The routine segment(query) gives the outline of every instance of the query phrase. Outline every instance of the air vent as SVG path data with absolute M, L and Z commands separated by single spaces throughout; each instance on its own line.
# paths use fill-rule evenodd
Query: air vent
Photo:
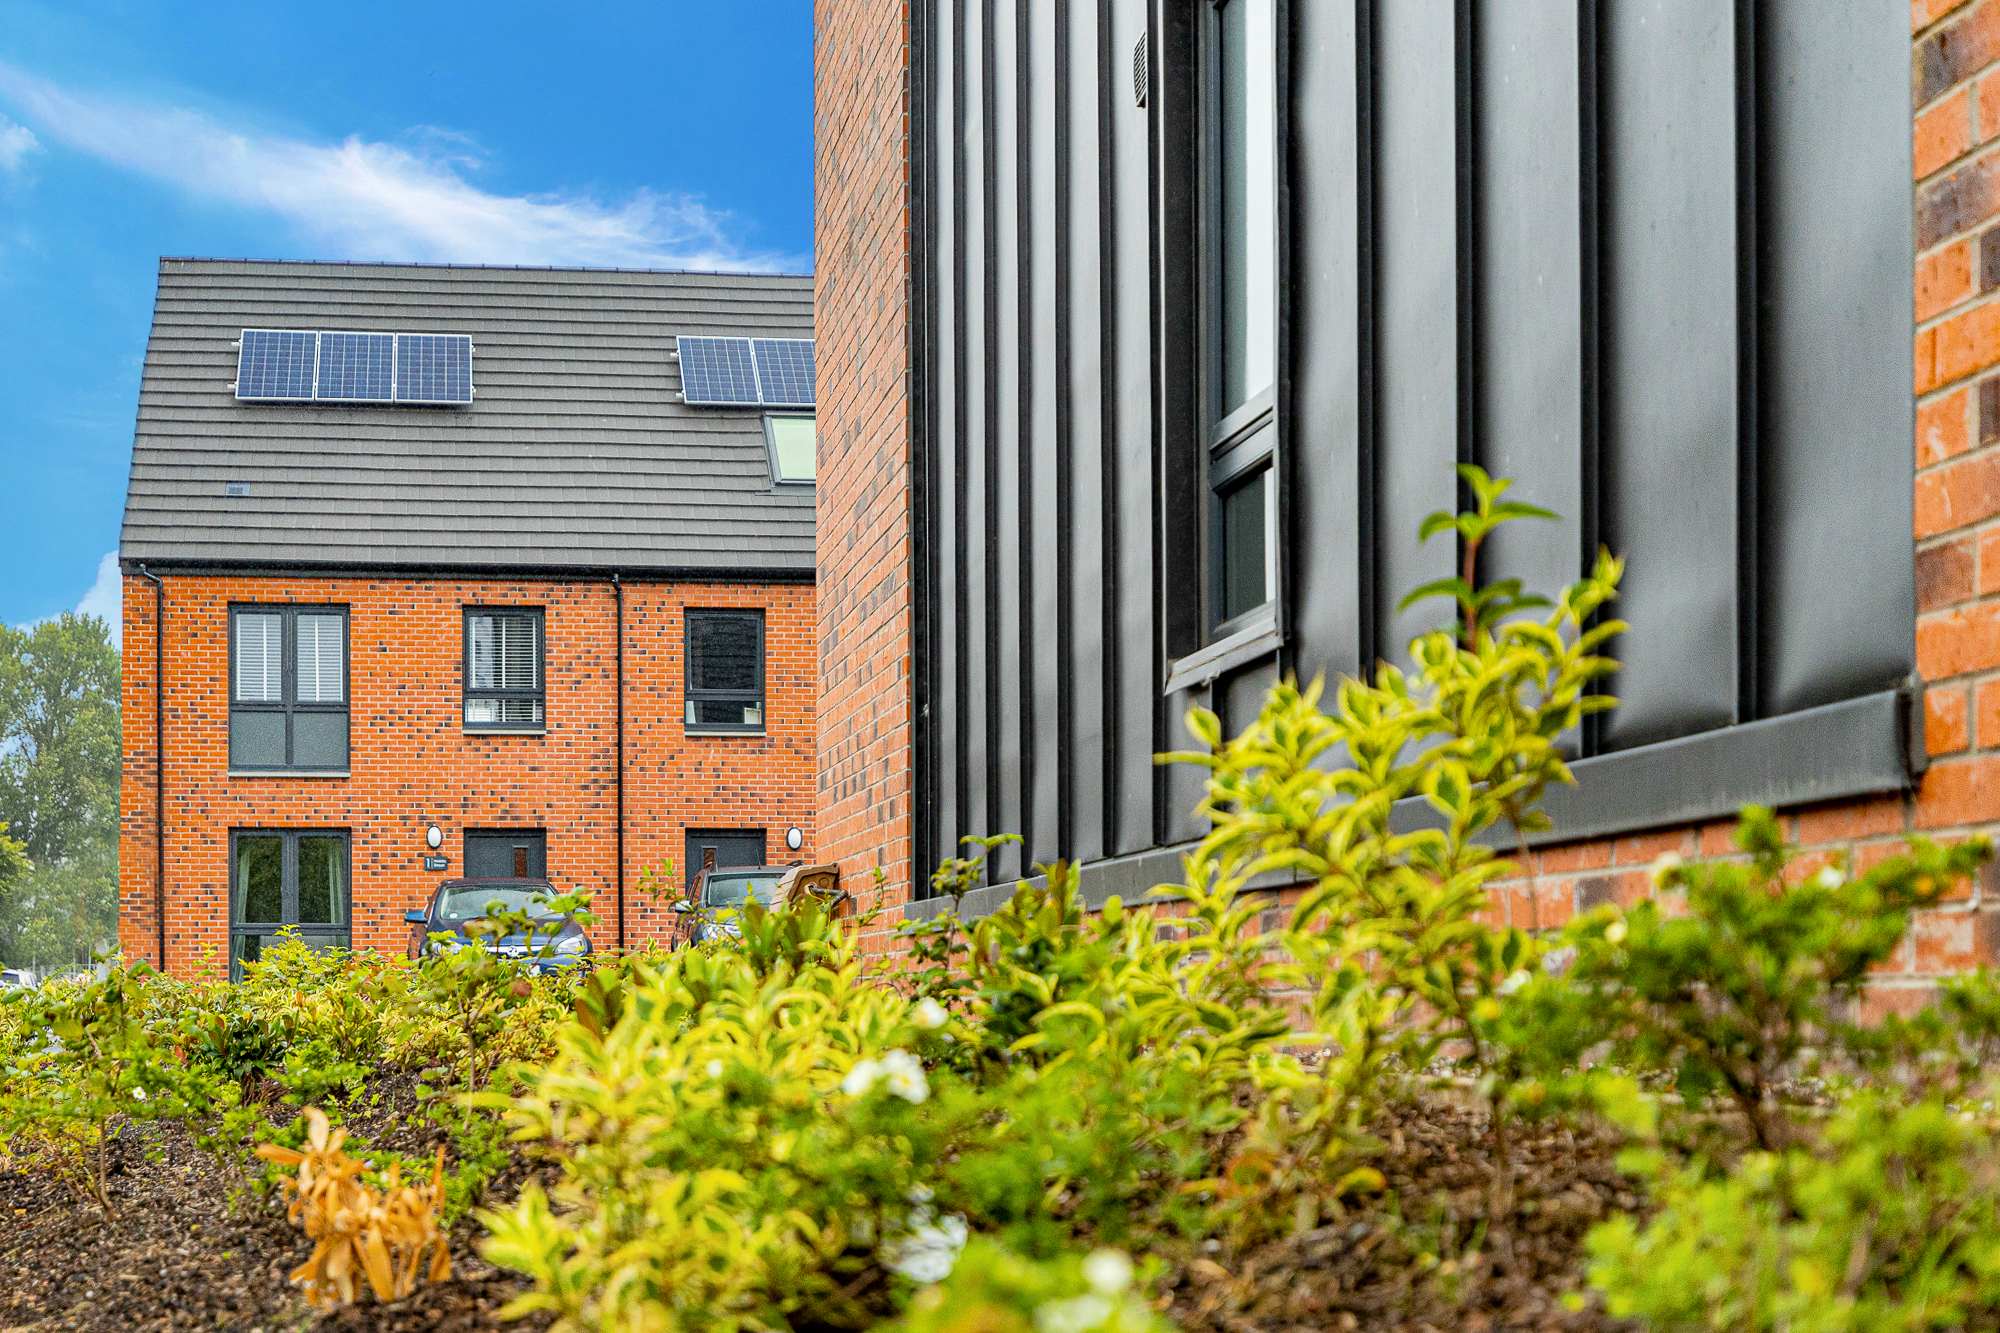
M 230 481 L 225 483 L 224 492 L 225 497 L 236 498 L 248 497 L 250 493 L 249 483 L 241 481 Z
M 1133 50 L 1132 63 L 1133 92 L 1136 106 L 1143 108 L 1147 105 L 1148 68 L 1148 47 L 1147 34 L 1142 33 Z

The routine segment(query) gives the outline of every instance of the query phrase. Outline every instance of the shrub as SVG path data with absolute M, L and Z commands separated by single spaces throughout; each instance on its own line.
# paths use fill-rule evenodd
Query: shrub
M 1166 1333 L 1171 1326 L 1154 1314 L 1135 1289 L 1133 1264 L 1122 1252 L 1101 1249 L 1083 1257 L 1072 1253 L 1041 1262 L 1026 1259 L 982 1238 L 969 1244 L 948 1279 L 917 1292 L 906 1318 L 896 1326 L 908 1333 Z

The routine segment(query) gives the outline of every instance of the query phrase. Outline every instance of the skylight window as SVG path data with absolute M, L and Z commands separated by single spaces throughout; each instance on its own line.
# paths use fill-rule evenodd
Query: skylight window
M 249 402 L 323 402 L 467 405 L 473 401 L 471 337 L 462 335 L 244 329 L 240 337 L 238 375 L 233 387 L 237 400 Z
M 765 417 L 766 433 L 774 483 L 814 485 L 816 479 L 816 422 L 814 416 L 770 414 Z

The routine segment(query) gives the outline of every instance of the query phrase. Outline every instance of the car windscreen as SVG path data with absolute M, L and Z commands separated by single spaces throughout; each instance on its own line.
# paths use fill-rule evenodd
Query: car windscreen
M 435 919 L 444 922 L 463 922 L 479 919 L 488 915 L 488 904 L 498 902 L 502 911 L 528 911 L 537 916 L 547 915 L 548 890 L 543 887 L 528 885 L 461 885 L 446 888 L 440 896 Z
M 740 906 L 752 894 L 760 904 L 768 905 L 773 901 L 779 876 L 774 874 L 760 874 L 712 872 L 704 879 L 704 904 L 712 908 Z

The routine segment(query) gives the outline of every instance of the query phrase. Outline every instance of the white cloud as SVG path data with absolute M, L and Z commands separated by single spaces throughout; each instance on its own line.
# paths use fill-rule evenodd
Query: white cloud
M 122 648 L 123 581 L 117 553 L 115 549 L 101 557 L 94 583 L 75 608 L 78 615 L 97 615 L 107 621 L 113 646 Z
M 16 123 L 5 116 L 0 114 L 0 172 L 13 172 L 19 169 L 26 156 L 40 147 L 36 137 L 27 127 Z
M 98 615 L 107 622 L 111 644 L 122 650 L 123 585 L 118 553 L 115 549 L 100 558 L 94 582 L 74 610 L 77 615 Z M 30 620 L 14 628 L 30 632 L 40 625 L 58 619 L 55 614 Z
M 692 198 L 641 190 L 619 203 L 568 194 L 510 196 L 479 190 L 462 173 L 477 166 L 476 147 L 462 135 L 423 126 L 412 134 L 419 148 L 350 137 L 334 145 L 230 128 L 197 111 L 74 93 L 0 62 L 0 96 L 51 142 L 200 195 L 279 215 L 321 250 L 317 257 L 445 262 L 767 270 L 797 265 L 796 257 L 747 252 L 730 237 L 729 215 L 711 211 Z

